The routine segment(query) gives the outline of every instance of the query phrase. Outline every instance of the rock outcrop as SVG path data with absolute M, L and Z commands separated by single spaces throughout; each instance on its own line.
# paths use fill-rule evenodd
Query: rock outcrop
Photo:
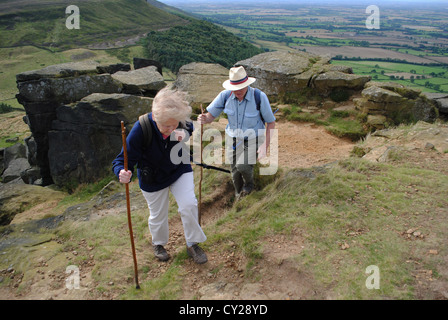
M 17 99 L 25 107 L 26 115 L 25 120 L 31 129 L 32 138 L 26 140 L 29 152 L 28 161 L 40 168 L 41 184 L 48 185 L 54 182 L 61 186 L 68 184 L 94 181 L 104 173 L 102 166 L 109 165 L 114 156 L 119 152 L 121 144 L 120 121 L 125 121 L 126 125 L 133 124 L 141 113 L 150 112 L 153 96 L 166 85 L 156 66 L 150 66 L 131 71 L 130 64 L 119 64 L 108 66 L 102 66 L 92 60 L 51 66 L 38 70 L 24 72 L 16 75 L 18 91 Z
M 369 161 L 376 162 L 386 162 L 390 160 L 393 153 L 403 153 L 403 151 L 420 150 L 426 150 L 430 149 L 440 154 L 445 153 L 448 149 L 448 125 L 440 123 L 428 123 L 423 121 L 419 121 L 412 126 L 405 129 L 398 127 L 387 129 L 378 130 L 373 133 L 368 135 L 361 145 L 357 147 L 358 155 Z
M 249 76 L 258 79 L 252 86 L 261 89 L 273 100 L 280 98 L 288 100 L 288 94 L 294 95 L 305 90 L 310 90 L 313 94 L 327 97 L 336 91 L 343 90 L 349 93 L 362 90 L 366 82 L 370 81 L 370 76 L 354 75 L 349 67 L 334 66 L 329 63 L 329 59 L 303 52 L 297 52 L 293 53 L 276 51 L 263 53 L 242 61 L 237 62 L 235 66 L 244 66 Z M 191 102 L 197 104 L 210 103 L 223 88 L 222 83 L 228 79 L 229 70 L 218 64 L 200 63 L 190 63 L 179 70 L 178 77 L 174 84 L 174 86 L 189 93 Z
M 111 162 L 121 149 L 122 144 L 120 127 L 123 120 L 126 124 L 133 124 L 139 116 L 151 110 L 152 98 L 136 96 L 125 94 L 110 94 L 94 93 L 84 98 L 79 102 L 57 108 L 56 120 L 52 121 L 52 127 L 48 134 L 49 148 L 48 155 L 50 172 L 54 182 L 58 185 L 76 186 L 80 181 L 88 183 L 93 182 L 105 176 L 110 170 Z
M 218 93 L 224 90 L 222 83 L 228 79 L 229 75 L 229 70 L 226 68 L 218 64 L 202 63 L 191 63 L 181 67 L 176 80 L 173 85 L 177 89 L 187 92 L 191 102 L 196 104 L 209 103 L 216 97 Z
M 396 83 L 369 82 L 366 87 L 362 92 L 362 98 L 355 100 L 355 104 L 362 113 L 367 114 L 367 123 L 372 127 L 378 129 L 384 128 L 387 124 L 392 125 L 397 125 L 404 122 L 409 123 L 419 121 L 432 122 L 437 118 L 438 114 L 436 103 L 429 99 L 418 90 L 412 89 Z
M 10 147 L 4 149 L 3 166 L 6 168 L 2 174 L 2 180 L 5 184 L 21 177 L 21 172 L 27 170 L 30 166 L 26 157 L 26 147 L 22 144 L 18 143 Z
M 129 72 L 121 71 L 117 72 L 110 77 L 115 80 L 122 84 L 123 88 L 122 92 L 132 94 L 150 95 L 154 96 L 159 90 L 166 86 L 166 84 L 163 79 L 162 75 L 157 71 L 157 67 L 153 66 L 148 66 L 140 69 L 128 71 Z
M 235 65 L 239 65 L 244 66 L 247 71 L 248 75 L 257 78 L 258 80 L 252 85 L 262 90 L 269 96 L 283 96 L 300 91 L 306 88 L 310 88 L 313 93 L 327 98 L 333 92 L 339 90 L 351 90 L 353 91 L 362 90 L 364 86 L 371 78 L 368 76 L 364 76 L 352 74 L 350 68 L 343 68 L 331 65 L 329 58 L 318 56 L 303 52 L 266 52 L 242 61 L 237 62 Z
M 19 176 L 27 183 L 37 183 L 47 185 L 55 182 L 59 186 L 73 186 L 79 183 L 89 183 L 101 178 L 110 168 L 110 163 L 121 148 L 120 121 L 124 121 L 126 125 L 134 124 L 139 115 L 150 111 L 154 95 L 166 85 L 161 74 L 161 66 L 156 61 L 136 59 L 134 69 L 128 64 L 102 66 L 92 61 L 62 64 L 17 74 L 18 101 L 24 105 L 26 112 L 25 120 L 32 131 L 32 137 L 26 139 L 29 168 L 22 170 L 26 164 L 23 160 L 17 160 L 15 172 L 23 170 Z M 249 76 L 257 78 L 253 86 L 262 90 L 273 100 L 283 100 L 287 103 L 295 103 L 299 96 L 322 97 L 342 102 L 355 93 L 362 97 L 354 100 L 358 110 L 366 115 L 367 123 L 371 128 L 380 129 L 388 125 L 421 120 L 431 122 L 440 114 L 448 115 L 448 95 L 431 96 L 397 84 L 372 82 L 369 76 L 355 75 L 349 67 L 330 65 L 330 59 L 303 52 L 266 52 L 236 63 L 245 67 Z M 228 70 L 219 64 L 191 63 L 182 67 L 173 86 L 188 93 L 190 102 L 197 105 L 210 103 L 223 88 L 222 83 L 228 79 Z
M 424 95 L 429 99 L 433 100 L 435 102 L 441 116 L 448 119 L 448 94 L 438 93 L 421 93 Z

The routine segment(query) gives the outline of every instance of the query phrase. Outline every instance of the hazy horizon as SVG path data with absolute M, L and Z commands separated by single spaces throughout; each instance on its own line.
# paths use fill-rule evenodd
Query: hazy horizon
M 426 3 L 430 2 L 437 3 L 444 3 L 448 5 L 448 0 L 278 0 L 274 3 L 283 3 L 281 2 L 288 3 L 332 3 L 336 4 L 341 3 L 355 3 L 353 4 L 366 3 L 374 4 L 383 3 L 391 3 L 393 4 L 398 2 L 421 3 Z M 159 2 L 166 3 L 180 3 L 203 2 L 218 2 L 222 3 L 222 0 L 158 0 Z M 225 2 L 255 2 L 259 3 L 264 2 L 272 3 L 272 0 L 244 0 L 234 1 L 230 0 Z
M 307 4 L 332 4 L 339 5 L 343 4 L 366 5 L 402 5 L 407 3 L 412 5 L 419 4 L 444 4 L 448 7 L 448 0 L 277 0 L 274 4 L 284 3 Z M 223 0 L 157 0 L 160 2 L 170 5 L 194 3 L 223 3 Z M 241 0 L 237 1 L 230 0 L 225 3 L 239 2 L 237 3 L 267 3 L 272 4 L 272 0 Z

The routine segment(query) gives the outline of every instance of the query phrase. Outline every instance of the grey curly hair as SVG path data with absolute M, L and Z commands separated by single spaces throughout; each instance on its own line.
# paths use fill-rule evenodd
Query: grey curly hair
M 191 107 L 186 99 L 187 94 L 184 92 L 168 88 L 164 88 L 158 92 L 153 101 L 152 108 L 153 117 L 155 121 L 163 123 L 170 119 L 174 119 L 178 121 L 185 126 L 186 122 L 191 122 L 190 118 L 192 111 Z

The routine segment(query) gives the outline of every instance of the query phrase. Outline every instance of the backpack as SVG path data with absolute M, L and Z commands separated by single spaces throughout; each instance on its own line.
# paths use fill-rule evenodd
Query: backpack
M 260 96 L 261 90 L 254 88 L 254 95 L 256 103 L 256 107 L 257 109 L 260 113 L 260 117 L 263 123 L 265 122 L 261 113 L 260 110 L 261 101 Z M 231 96 L 232 92 L 233 91 L 228 91 L 231 93 L 227 95 L 226 96 L 224 102 L 224 106 L 226 103 L 228 98 Z
M 149 113 L 142 115 L 139 118 L 139 122 L 142 129 L 144 138 L 143 143 L 144 147 L 146 147 L 151 143 L 152 139 L 153 130 L 148 116 L 150 114 Z M 178 129 L 186 129 L 179 123 Z
M 143 144 L 145 147 L 149 145 L 151 143 L 152 139 L 152 128 L 147 112 L 147 114 L 142 115 L 139 117 L 139 121 L 140 125 L 142 128 L 144 139 L 144 144 Z

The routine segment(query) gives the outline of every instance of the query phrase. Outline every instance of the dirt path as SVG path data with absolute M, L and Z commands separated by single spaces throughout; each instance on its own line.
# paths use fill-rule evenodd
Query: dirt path
M 302 299 L 324 297 L 315 288 L 313 280 L 309 275 L 295 271 L 295 266 L 292 259 L 302 250 L 304 244 L 299 233 L 287 237 L 279 235 L 265 239 L 263 251 L 265 257 L 254 272 L 258 272 L 260 280 L 255 283 L 249 282 L 244 275 L 247 261 L 232 242 L 219 244 L 219 247 L 208 248 L 208 263 L 198 266 L 188 258 L 179 268 L 184 278 L 181 299 Z M 59 255 L 66 257 L 46 259 L 43 253 L 35 261 L 34 277 L 28 274 L 18 275 L 9 288 L 1 287 L 0 298 L 7 299 L 118 299 L 123 292 L 123 288 L 132 286 L 132 277 L 119 279 L 104 292 L 98 293 L 97 287 L 106 284 L 98 284 L 91 275 L 96 264 L 94 255 L 90 253 L 85 242 L 74 244 L 72 252 L 63 252 Z M 277 122 L 278 136 L 279 166 L 293 168 L 318 166 L 348 157 L 354 145 L 351 141 L 340 139 L 326 132 L 324 128 L 307 123 Z M 218 187 L 213 194 L 211 204 L 203 206 L 202 224 L 205 228 L 212 225 L 227 212 L 232 204 L 233 188 L 230 181 Z M 85 251 L 89 257 L 80 268 L 82 290 L 69 290 L 65 288 L 65 280 L 68 276 L 63 268 L 53 269 L 52 260 L 64 260 L 75 252 L 80 255 Z M 149 243 L 146 248 L 140 248 L 138 255 L 139 267 L 150 265 L 149 271 L 140 275 L 143 282 L 160 277 L 172 265 L 174 258 L 165 263 L 155 261 Z M 185 242 L 182 225 L 179 215 L 170 219 L 170 240 L 166 248 L 174 257 L 185 250 Z M 102 219 L 109 215 L 126 214 L 125 202 L 108 209 L 99 207 L 96 211 L 91 213 L 91 219 Z M 133 259 L 126 253 L 115 257 L 114 266 L 127 266 Z M 29 284 L 28 290 L 17 290 L 20 283 L 25 280 L 20 277 L 25 277 Z M 18 214 L 14 220 L 19 221 L 29 217 L 29 210 L 24 215 Z M 49 248 L 58 247 L 58 240 L 43 244 Z M 134 206 L 137 202 L 144 211 L 142 201 L 133 201 Z M 40 206 L 33 209 L 41 208 L 45 213 L 45 206 Z M 5 269 L 3 277 L 10 276 Z
M 209 261 L 203 265 L 197 265 L 189 259 L 181 266 L 181 273 L 184 279 L 181 299 L 234 300 L 269 299 L 292 300 L 316 298 L 326 298 L 325 293 L 319 291 L 310 274 L 302 272 L 297 272 L 293 258 L 299 254 L 304 247 L 304 242 L 300 234 L 294 234 L 288 237 L 277 235 L 264 239 L 263 254 L 265 258 L 261 261 L 253 271 L 259 274 L 257 282 L 248 281 L 244 275 L 247 262 L 246 258 L 239 253 L 234 243 L 230 241 L 208 249 L 207 253 Z M 298 168 L 305 168 L 321 165 L 348 157 L 355 144 L 347 139 L 340 139 L 330 134 L 323 128 L 307 123 L 278 122 L 276 126 L 278 130 L 279 162 L 279 167 Z M 205 228 L 212 225 L 230 209 L 229 200 L 233 195 L 233 187 L 230 182 L 219 187 L 214 194 L 213 205 L 203 207 L 202 224 Z M 177 254 L 185 248 L 181 219 L 177 216 L 170 220 L 171 240 L 166 247 L 169 252 Z M 156 277 L 163 273 L 173 261 L 166 263 L 160 263 L 160 269 L 151 271 L 150 276 Z
M 275 125 L 278 130 L 279 166 L 291 168 L 306 168 L 320 165 L 347 158 L 352 150 L 355 144 L 348 139 L 340 139 L 329 133 L 322 127 L 309 123 L 285 122 L 280 122 Z

